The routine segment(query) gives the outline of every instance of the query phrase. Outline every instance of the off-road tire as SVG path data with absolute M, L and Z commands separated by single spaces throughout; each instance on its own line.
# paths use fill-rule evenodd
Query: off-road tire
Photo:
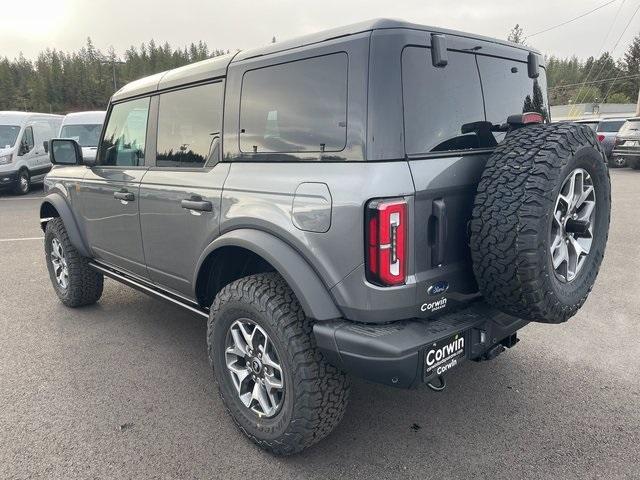
M 45 253 L 47 266 L 52 284 L 59 298 L 65 306 L 73 308 L 93 304 L 99 300 L 103 291 L 104 276 L 90 267 L 87 258 L 81 255 L 71 243 L 61 218 L 54 218 L 47 222 L 45 233 Z M 52 242 L 54 238 L 61 243 L 64 253 L 68 269 L 68 286 L 64 289 L 57 283 L 51 258 Z
M 573 316 L 585 301 L 594 283 L 602 261 L 607 240 L 610 217 L 610 179 L 603 150 L 592 131 L 587 126 L 568 124 L 542 124 L 519 129 L 510 133 L 489 158 L 477 189 L 470 227 L 470 243 L 474 272 L 481 292 L 490 304 L 505 312 L 527 320 L 548 323 L 561 323 Z M 589 254 L 575 279 L 567 283 L 560 282 L 555 273 L 550 252 L 550 235 L 555 203 L 564 180 L 576 168 L 585 169 L 591 176 L 595 191 L 594 239 Z
M 348 402 L 350 383 L 346 374 L 326 362 L 317 348 L 312 331 L 312 321 L 306 317 L 297 299 L 283 278 L 276 273 L 265 273 L 244 277 L 224 287 L 217 295 L 210 310 L 207 334 L 208 355 L 222 400 L 232 418 L 241 431 L 260 447 L 274 454 L 287 455 L 295 453 L 317 442 L 333 431 L 343 417 Z M 285 393 L 281 408 L 274 417 L 261 419 L 241 402 L 228 372 L 224 354 L 226 333 L 231 324 L 239 318 L 248 318 L 264 329 L 275 344 L 284 373 Z
M 30 180 L 30 176 L 28 171 L 26 168 L 22 168 L 17 174 L 16 183 L 13 189 L 14 194 L 19 195 L 24 195 L 29 193 L 31 185 Z M 26 181 L 26 189 L 23 182 L 23 176 Z

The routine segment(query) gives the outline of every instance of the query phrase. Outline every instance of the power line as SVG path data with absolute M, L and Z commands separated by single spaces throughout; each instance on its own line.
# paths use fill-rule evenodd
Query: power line
M 606 35 L 602 43 L 599 53 L 600 57 L 601 57 L 608 39 L 615 25 L 621 10 L 624 5 L 626 0 L 622 0 L 617 10 L 612 22 Z M 581 100 L 588 95 L 588 91 L 584 87 L 587 83 L 596 64 L 595 57 L 593 63 L 592 63 L 588 73 L 584 80 L 584 84 L 579 90 L 574 103 L 580 103 L 580 99 Z M 603 62 L 601 68 L 595 76 L 596 80 L 601 75 L 607 63 Z M 621 37 L 619 37 L 613 48 L 612 52 L 615 50 Z
M 586 82 L 580 82 L 572 84 L 560 85 L 555 86 L 548 89 L 549 90 L 555 90 L 577 86 L 595 84 L 600 83 L 604 83 L 610 80 L 621 80 L 640 77 L 640 74 L 634 74 L 632 75 L 623 76 L 617 77 L 611 77 L 603 79 Z
M 556 25 L 547 28 L 527 36 L 525 36 L 524 40 L 528 39 L 541 34 L 568 24 L 579 19 L 584 17 L 613 3 L 619 0 L 609 0 L 609 1 L 591 10 L 571 19 Z
M 625 27 L 620 36 L 618 42 L 620 39 L 625 33 L 640 9 L 640 3 L 636 8 L 634 12 L 629 20 L 625 26 Z M 605 101 L 609 94 L 618 78 L 619 77 L 622 70 L 619 70 L 617 75 L 616 76 L 616 77 L 612 82 L 609 88 L 605 94 L 603 98 Z M 616 45 L 617 47 L 617 42 Z

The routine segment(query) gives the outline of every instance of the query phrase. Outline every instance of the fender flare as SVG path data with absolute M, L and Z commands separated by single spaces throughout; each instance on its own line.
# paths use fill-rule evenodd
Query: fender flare
M 198 260 L 193 281 L 193 285 L 195 286 L 201 268 L 206 258 L 217 249 L 227 246 L 241 247 L 251 251 L 269 262 L 286 281 L 295 294 L 307 316 L 316 320 L 326 320 L 338 318 L 342 316 L 328 290 L 317 274 L 304 258 L 293 248 L 288 244 L 276 237 L 263 231 L 251 229 L 237 229 L 224 234 L 212 242 L 203 252 Z
M 40 207 L 40 212 L 42 212 L 42 207 L 46 204 L 50 204 L 55 208 L 63 222 L 71 243 L 83 257 L 92 257 L 86 245 L 71 209 L 68 204 L 67 200 L 59 193 L 54 192 L 47 195 L 42 201 Z M 47 223 L 42 223 L 43 231 Z M 43 220 L 41 215 L 41 222 Z

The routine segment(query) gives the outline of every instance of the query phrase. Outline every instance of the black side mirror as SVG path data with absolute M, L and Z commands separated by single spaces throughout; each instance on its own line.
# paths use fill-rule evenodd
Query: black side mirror
M 51 139 L 49 153 L 51 163 L 55 165 L 78 165 L 83 164 L 82 151 L 81 147 L 75 140 L 69 139 Z
M 45 153 L 48 153 L 49 151 L 49 142 L 45 140 L 44 142 L 43 140 L 43 146 Z

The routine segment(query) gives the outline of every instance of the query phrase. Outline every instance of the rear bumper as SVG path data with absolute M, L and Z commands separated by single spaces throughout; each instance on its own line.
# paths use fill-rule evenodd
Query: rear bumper
M 354 375 L 374 382 L 402 388 L 410 388 L 422 382 L 423 376 L 424 354 L 428 346 L 457 333 L 465 333 L 466 359 L 479 359 L 487 352 L 521 328 L 529 322 L 502 313 L 480 301 L 463 310 L 445 315 L 435 320 L 418 319 L 406 320 L 383 325 L 360 324 L 344 320 L 335 320 L 324 322 L 317 322 L 314 326 L 314 334 L 318 346 L 330 363 Z
M 614 148 L 611 153 L 612 158 L 613 157 L 618 156 L 620 157 L 640 159 L 640 149 L 633 149 L 635 150 L 628 149 Z

